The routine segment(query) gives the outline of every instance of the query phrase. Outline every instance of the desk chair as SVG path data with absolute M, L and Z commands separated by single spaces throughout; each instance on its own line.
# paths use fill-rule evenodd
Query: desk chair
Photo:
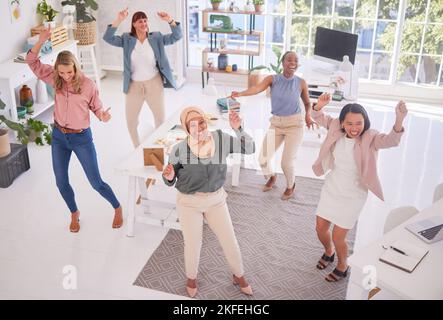
M 419 212 L 415 207 L 411 206 L 404 206 L 391 210 L 387 217 L 384 225 L 384 229 L 383 233 L 385 234 L 394 228 L 410 218 Z M 383 292 L 380 288 L 376 287 L 369 292 L 368 296 L 368 300 L 392 300 L 397 298 L 385 290 Z
M 403 206 L 405 207 L 401 207 L 391 210 L 387 217 L 384 225 L 384 229 L 383 233 L 385 234 L 397 226 L 410 218 L 419 212 L 415 207 L 411 206 Z
M 443 198 L 443 183 L 437 185 L 434 191 L 433 199 L 433 203 L 434 203 Z

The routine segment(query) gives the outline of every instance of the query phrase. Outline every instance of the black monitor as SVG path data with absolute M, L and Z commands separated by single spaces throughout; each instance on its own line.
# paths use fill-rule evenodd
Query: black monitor
M 354 66 L 357 47 L 358 35 L 331 29 L 321 27 L 317 27 L 316 31 L 314 53 L 314 58 L 336 64 L 342 62 L 344 55 L 348 55 L 350 61 Z

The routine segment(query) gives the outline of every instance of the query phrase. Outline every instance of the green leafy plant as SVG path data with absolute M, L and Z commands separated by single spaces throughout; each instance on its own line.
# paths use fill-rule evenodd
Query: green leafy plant
M 264 2 L 266 1 L 262 0 L 253 0 L 253 4 L 256 5 L 264 5 Z
M 86 23 L 91 22 L 96 20 L 94 16 L 92 15 L 91 10 L 95 11 L 96 10 L 98 9 L 98 5 L 96 1 L 94 0 L 66 0 L 61 2 L 62 7 L 63 6 L 68 5 L 73 5 L 76 7 L 77 21 L 78 22 L 82 23 Z
M 274 72 L 276 74 L 280 74 L 283 72 L 282 61 L 283 53 L 281 48 L 277 46 L 272 46 L 272 50 L 276 56 L 277 58 L 277 64 L 275 65 L 272 63 L 270 63 L 270 67 L 262 65 L 254 67 L 249 70 L 249 75 L 252 71 L 265 69 L 270 72 Z
M 43 15 L 48 22 L 53 21 L 55 21 L 54 20 L 56 16 L 59 12 L 53 9 L 52 6 L 46 3 L 46 0 L 41 0 L 41 1 L 37 6 L 37 13 Z
M 224 0 L 210 0 L 211 3 L 220 3 Z
M 38 120 L 30 118 L 23 123 L 19 122 L 15 122 L 5 118 L 6 117 L 0 114 L 0 124 L 5 124 L 9 128 L 17 132 L 17 137 L 19 141 L 23 144 L 27 144 L 30 142 L 34 142 L 38 145 L 44 145 L 46 141 L 49 146 L 52 141 L 51 128 L 50 126 Z

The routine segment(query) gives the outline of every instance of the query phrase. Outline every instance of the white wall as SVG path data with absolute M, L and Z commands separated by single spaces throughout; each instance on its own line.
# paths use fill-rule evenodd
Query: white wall
M 0 3 L 0 28 L 2 35 L 3 44 L 0 48 L 0 62 L 13 58 L 18 53 L 23 52 L 23 48 L 27 38 L 30 37 L 30 29 L 40 24 L 41 20 L 40 16 L 36 13 L 36 7 L 40 0 L 20 0 L 20 19 L 12 23 L 10 16 L 9 5 L 9 0 L 2 0 Z M 61 11 L 60 0 L 47 0 L 47 3 L 51 4 L 57 11 Z M 57 15 L 57 21 L 59 21 L 61 14 Z

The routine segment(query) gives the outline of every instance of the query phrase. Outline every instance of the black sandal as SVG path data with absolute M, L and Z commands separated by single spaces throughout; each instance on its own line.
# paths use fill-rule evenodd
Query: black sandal
M 325 269 L 328 265 L 334 261 L 335 253 L 335 252 L 330 256 L 328 256 L 324 253 L 318 262 L 316 268 L 317 266 L 317 269 L 321 270 Z M 326 264 L 324 263 L 325 261 L 326 263 Z
M 325 278 L 326 281 L 331 282 L 336 282 L 347 277 L 349 267 L 349 265 L 345 271 L 341 271 L 336 268 Z

